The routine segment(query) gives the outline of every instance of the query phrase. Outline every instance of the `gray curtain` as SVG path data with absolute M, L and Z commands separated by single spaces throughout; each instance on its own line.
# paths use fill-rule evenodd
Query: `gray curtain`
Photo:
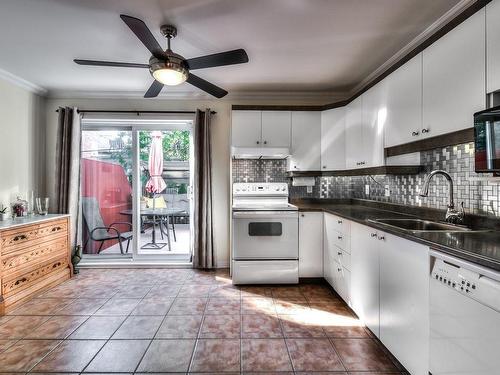
M 197 268 L 201 268 L 205 269 L 216 268 L 216 257 L 214 243 L 212 204 L 211 144 L 210 140 L 211 114 L 210 108 L 203 111 L 197 110 L 194 128 L 194 136 L 195 158 L 194 165 L 195 169 L 194 176 L 194 192 L 195 196 L 194 203 L 194 239 L 193 266 Z
M 76 108 L 66 107 L 60 107 L 58 111 L 59 116 L 58 120 L 56 158 L 55 202 L 54 209 L 56 213 L 65 214 L 70 214 L 71 218 L 71 246 L 73 252 L 76 245 L 81 244 L 81 234 L 79 230 L 80 212 L 80 163 L 81 133 L 80 116 Z

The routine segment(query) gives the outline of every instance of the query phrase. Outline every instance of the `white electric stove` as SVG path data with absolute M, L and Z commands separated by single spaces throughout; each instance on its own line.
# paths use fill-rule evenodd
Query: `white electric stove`
M 298 208 L 288 203 L 288 183 L 234 183 L 233 188 L 233 205 L 232 272 L 234 284 L 283 284 L 298 283 Z

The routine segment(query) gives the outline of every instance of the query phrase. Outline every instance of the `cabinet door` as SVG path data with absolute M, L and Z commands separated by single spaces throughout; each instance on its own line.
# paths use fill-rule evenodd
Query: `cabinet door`
M 290 147 L 291 125 L 291 111 L 262 111 L 262 143 L 264 147 Z
M 356 223 L 351 223 L 351 304 L 353 309 L 365 325 L 379 338 L 379 310 L 380 306 L 379 287 L 379 241 L 377 236 L 377 232 L 373 229 Z
M 341 170 L 345 169 L 345 109 L 346 108 L 342 107 L 323 111 L 321 114 L 321 170 Z
M 485 18 L 484 9 L 482 9 L 423 51 L 423 131 L 426 136 L 434 136 L 472 127 L 473 123 L 473 114 L 485 108 Z
M 382 81 L 363 94 L 362 105 L 362 163 L 362 167 L 371 167 L 384 165 L 384 147 L 383 143 L 384 137 L 384 128 L 386 116 L 386 104 L 385 81 Z
M 358 168 L 362 167 L 361 162 L 363 158 L 362 129 L 362 97 L 358 97 L 346 106 L 345 138 L 345 152 L 346 168 L 349 169 Z
M 487 62 L 487 92 L 489 93 L 500 90 L 500 14 L 500 1 L 496 0 L 489 3 L 486 7 L 486 37 L 487 42 L 486 46 Z
M 299 217 L 299 277 L 323 277 L 323 212 L 302 212 Z
M 386 78 L 387 106 L 387 115 L 384 129 L 385 147 L 389 147 L 406 143 L 418 140 L 421 133 L 422 123 L 422 54 L 419 54 L 405 64 Z
M 337 217 L 327 213 L 324 214 L 323 244 L 324 250 L 323 249 L 324 257 L 324 277 L 335 290 L 336 267 L 335 266 L 336 262 L 334 261 L 335 257 L 335 252 L 336 248 L 334 238 L 338 232 L 335 229 L 335 222 L 337 221 Z
M 426 246 L 391 235 L 383 233 L 385 240 L 380 249 L 380 339 L 384 344 L 398 359 L 411 374 L 420 375 L 427 375 L 429 370 L 429 278 L 429 250 Z
M 320 170 L 320 157 L 321 151 L 320 147 L 321 139 L 321 111 L 299 111 L 297 112 L 292 112 L 292 153 L 290 160 L 289 169 L 297 171 Z
M 232 147 L 260 147 L 261 139 L 262 122 L 261 111 L 232 111 Z

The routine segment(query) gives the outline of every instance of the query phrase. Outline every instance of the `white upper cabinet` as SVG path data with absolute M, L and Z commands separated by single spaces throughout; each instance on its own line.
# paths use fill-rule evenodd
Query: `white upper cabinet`
M 345 169 L 346 165 L 345 160 L 345 116 L 346 112 L 345 107 L 341 107 L 324 111 L 321 114 L 321 170 L 340 170 Z
M 262 115 L 261 111 L 232 111 L 232 147 L 260 147 L 262 128 Z
M 291 111 L 262 111 L 262 147 L 290 147 L 291 125 Z
M 384 128 L 385 147 L 389 147 L 411 142 L 419 139 L 421 134 L 422 126 L 422 54 L 420 53 L 386 78 L 386 91 L 387 99 L 385 129 Z
M 423 130 L 427 130 L 425 135 L 430 137 L 472 127 L 474 113 L 485 108 L 485 64 L 485 10 L 482 9 L 423 51 Z
M 320 165 L 321 149 L 320 145 L 321 141 L 321 111 L 298 111 L 292 113 L 292 137 L 291 156 L 289 159 L 289 169 L 292 171 L 316 171 L 320 170 Z
M 362 105 L 362 145 L 361 150 L 362 156 L 362 167 L 372 167 L 384 165 L 384 129 L 387 111 L 386 106 L 386 102 L 385 81 L 381 81 L 376 85 L 363 94 Z
M 500 90 L 500 1 L 495 0 L 486 5 L 486 33 L 487 73 L 487 92 L 490 93 Z
M 359 168 L 362 167 L 361 163 L 363 159 L 362 140 L 362 96 L 360 96 L 346 106 L 345 135 L 345 161 L 347 169 Z

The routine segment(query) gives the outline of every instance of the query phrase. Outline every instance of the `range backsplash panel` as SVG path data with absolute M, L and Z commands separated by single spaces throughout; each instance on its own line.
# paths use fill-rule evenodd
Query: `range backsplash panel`
M 455 203 L 464 202 L 466 211 L 478 214 L 485 214 L 500 217 L 499 209 L 500 205 L 499 191 L 500 179 L 492 179 L 490 174 L 478 174 L 474 172 L 474 143 L 466 143 L 458 145 L 421 152 L 421 163 L 424 167 L 424 171 L 417 175 L 406 175 L 318 177 L 311 193 L 307 193 L 306 187 L 293 187 L 286 175 L 287 160 L 233 160 L 233 182 L 283 182 L 288 181 L 290 185 L 290 197 L 295 198 L 357 198 L 392 203 L 443 209 L 447 208 L 449 196 L 447 181 L 441 176 L 436 176 L 431 183 L 428 198 L 423 198 L 418 195 L 426 174 L 435 169 L 441 169 L 447 171 L 453 177 Z M 365 193 L 365 185 L 369 185 L 369 194 Z M 390 192 L 389 197 L 385 196 L 387 186 Z

